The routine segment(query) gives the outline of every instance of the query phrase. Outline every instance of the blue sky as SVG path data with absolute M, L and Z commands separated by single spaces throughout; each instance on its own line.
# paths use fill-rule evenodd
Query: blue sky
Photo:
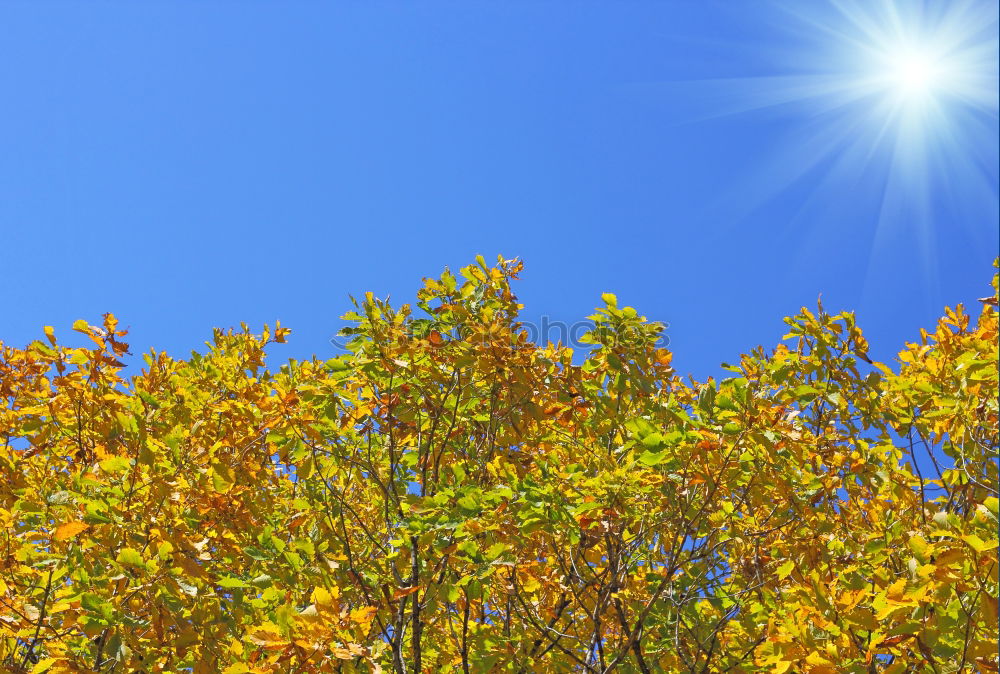
M 991 2 L 906 3 L 897 13 L 890 4 L 727 2 L 311 2 L 20 2 L 0 5 L 0 219 L 5 287 L 0 297 L 0 339 L 16 346 L 40 336 L 43 324 L 68 337 L 72 321 L 112 311 L 131 329 L 134 354 L 155 346 L 180 357 L 203 344 L 213 327 L 281 321 L 294 330 L 290 344 L 274 351 L 277 358 L 335 355 L 330 342 L 351 295 L 372 292 L 409 302 L 423 277 L 470 263 L 476 254 L 523 257 L 527 267 L 518 291 L 528 319 L 575 321 L 589 314 L 609 290 L 651 318 L 667 322 L 677 369 L 703 377 L 758 343 L 772 347 L 783 333 L 781 318 L 822 297 L 828 310 L 855 309 L 878 358 L 888 359 L 944 306 L 985 296 L 998 246 L 997 3 Z M 947 70 L 915 98 L 871 77 L 871 48 L 888 35 L 914 46 L 943 45 Z

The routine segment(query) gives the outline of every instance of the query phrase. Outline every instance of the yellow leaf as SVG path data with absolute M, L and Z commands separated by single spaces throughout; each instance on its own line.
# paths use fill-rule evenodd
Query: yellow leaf
M 377 612 L 377 608 L 369 606 L 354 609 L 350 614 L 351 621 L 358 625 L 367 626 L 374 617 Z
M 272 649 L 282 647 L 287 643 L 280 633 L 280 629 L 274 624 L 266 623 L 253 628 L 245 639 L 249 642 L 267 649 Z
M 245 674 L 250 672 L 249 668 L 246 664 L 240 663 L 234 663 L 226 667 L 223 671 L 222 669 L 222 674 Z
M 333 592 L 318 586 L 314 588 L 312 595 L 312 601 L 319 607 L 330 607 L 335 605 L 336 596 L 339 596 L 339 590 L 335 587 Z
M 223 464 L 216 464 L 211 468 L 211 473 L 213 488 L 216 492 L 223 493 L 229 492 L 232 487 L 235 480 L 233 472 L 229 467 Z
M 786 562 L 779 566 L 776 572 L 778 579 L 783 579 L 789 576 L 795 566 L 794 562 L 791 560 L 786 561 Z
M 348 648 L 338 647 L 337 646 L 331 647 L 331 653 L 338 659 L 349 660 L 353 659 L 356 655 L 350 647 L 350 643 Z
M 996 539 L 985 542 L 980 538 L 972 533 L 961 537 L 961 539 L 971 547 L 978 553 L 980 553 L 986 550 L 994 549 L 998 547 L 998 542 Z
M 38 674 L 46 671 L 50 669 L 52 665 L 56 662 L 56 658 L 46 658 L 37 662 L 31 670 L 31 674 Z
M 896 600 L 900 600 L 905 591 L 906 583 L 906 578 L 901 578 L 896 581 L 886 588 L 886 595 L 889 599 Z
M 53 536 L 55 540 L 60 541 L 66 540 L 74 537 L 88 528 L 88 525 L 79 521 L 71 521 L 63 524 L 56 528 Z

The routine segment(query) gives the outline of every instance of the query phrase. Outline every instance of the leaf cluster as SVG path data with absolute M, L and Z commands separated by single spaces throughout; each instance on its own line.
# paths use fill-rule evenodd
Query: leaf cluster
M 681 379 L 657 339 L 662 329 L 606 293 L 586 337 L 587 352 L 529 341 L 512 288 L 521 262 L 478 260 L 458 273 L 425 280 L 414 306 L 396 307 L 369 294 L 354 303 L 347 354 L 266 368 L 267 345 L 286 340 L 288 328 L 217 331 L 206 352 L 180 360 L 152 350 L 139 374 L 125 375 L 126 333 L 109 313 L 99 327 L 80 320 L 73 327 L 90 341 L 83 348 L 60 344 L 52 330 L 22 349 L 0 344 L 0 662 L 11 672 L 644 672 L 920 672 L 996 671 L 998 479 L 997 279 L 975 321 L 960 305 L 900 352 L 896 366 L 873 362 L 853 314 L 800 310 L 777 348 L 746 353 L 722 381 Z

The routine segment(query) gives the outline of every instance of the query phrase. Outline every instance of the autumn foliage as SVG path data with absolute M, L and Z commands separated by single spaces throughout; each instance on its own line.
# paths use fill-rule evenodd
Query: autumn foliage
M 870 362 L 866 342 L 852 314 L 801 310 L 782 345 L 745 354 L 721 381 L 696 382 L 678 377 L 658 339 L 661 328 L 605 294 L 582 352 L 530 342 L 516 320 L 520 306 L 510 286 L 522 265 L 502 258 L 492 267 L 479 262 L 424 283 L 415 306 L 394 307 L 370 295 L 355 305 L 349 353 L 330 360 L 292 361 L 273 371 L 265 366 L 265 347 L 286 340 L 287 328 L 216 332 L 207 352 L 179 360 L 160 352 L 147 353 L 141 374 L 124 375 L 125 333 L 110 314 L 99 327 L 80 320 L 72 327 L 91 341 L 81 347 L 64 346 L 51 328 L 25 348 L 0 345 L 0 664 L 10 672 L 813 672 L 997 671 L 998 384 L 997 279 L 977 318 L 959 306 L 901 351 L 894 366 Z

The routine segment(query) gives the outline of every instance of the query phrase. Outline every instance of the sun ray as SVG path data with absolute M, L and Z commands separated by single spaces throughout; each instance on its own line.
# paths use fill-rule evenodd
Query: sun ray
M 828 201 L 831 221 L 844 201 L 845 187 L 864 179 L 882 184 L 872 238 L 872 256 L 879 256 L 878 247 L 905 236 L 914 240 L 916 257 L 930 286 L 936 274 L 933 241 L 943 227 L 995 228 L 995 223 L 934 222 L 944 200 L 954 212 L 964 212 L 960 200 L 970 195 L 997 203 L 998 23 L 995 3 L 982 0 L 831 0 L 827 3 L 780 0 L 775 4 L 789 33 L 788 48 L 775 54 L 774 71 L 757 76 L 682 83 L 690 94 L 701 95 L 704 106 L 700 121 L 722 116 L 771 115 L 786 122 L 786 139 L 739 185 L 733 185 L 728 198 L 716 208 L 731 208 L 746 216 L 822 166 L 827 172 L 806 202 Z

